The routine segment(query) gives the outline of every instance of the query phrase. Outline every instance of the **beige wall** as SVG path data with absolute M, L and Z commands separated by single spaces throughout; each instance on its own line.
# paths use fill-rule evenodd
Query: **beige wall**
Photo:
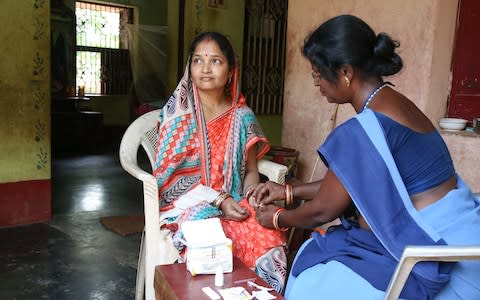
M 449 87 L 450 67 L 456 20 L 457 0 L 445 1 L 440 0 L 430 1 L 404 0 L 405 1 L 385 0 L 379 6 L 377 1 L 361 0 L 346 0 L 342 1 L 328 0 L 321 1 L 311 0 L 289 0 L 286 73 L 282 141 L 283 146 L 297 148 L 300 152 L 298 177 L 305 181 L 309 181 L 317 158 L 316 150 L 329 131 L 330 120 L 335 108 L 334 104 L 328 104 L 313 84 L 310 64 L 301 56 L 301 46 L 306 35 L 324 21 L 339 14 L 353 14 L 365 20 L 377 32 L 381 31 L 386 32 L 401 43 L 399 52 L 404 62 L 404 67 L 400 73 L 386 79 L 393 82 L 398 90 L 402 92 L 416 103 L 436 125 L 438 119 L 445 115 Z M 459 151 L 474 143 L 479 143 L 476 149 L 480 148 L 480 137 L 475 140 L 466 142 L 463 138 L 457 138 L 455 148 L 447 140 L 458 171 L 461 175 L 464 170 L 467 183 L 471 184 L 474 190 L 480 190 L 480 179 L 477 175 L 465 170 L 465 161 L 478 159 L 478 154 L 472 158 Z M 336 124 L 340 123 L 354 114 L 353 108 L 344 105 L 340 107 Z M 314 173 L 314 178 L 319 178 L 326 171 L 321 162 Z
M 480 136 L 473 133 L 458 133 L 444 132 L 442 135 L 448 146 L 451 153 L 455 168 L 464 181 L 470 186 L 473 192 L 480 193 L 480 173 L 479 169 L 480 165 L 480 155 L 478 149 L 480 149 Z

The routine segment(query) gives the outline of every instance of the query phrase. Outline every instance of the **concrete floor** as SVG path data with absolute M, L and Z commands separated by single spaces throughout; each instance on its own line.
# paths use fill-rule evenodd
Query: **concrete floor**
M 64 154 L 54 157 L 52 164 L 52 218 L 50 222 L 0 229 L 0 299 L 134 299 L 136 271 L 140 241 L 140 233 L 123 237 L 108 230 L 99 223 L 99 218 L 103 216 L 137 214 L 143 211 L 141 183 L 132 177 L 121 168 L 118 158 L 119 137 L 109 147 L 96 154 Z

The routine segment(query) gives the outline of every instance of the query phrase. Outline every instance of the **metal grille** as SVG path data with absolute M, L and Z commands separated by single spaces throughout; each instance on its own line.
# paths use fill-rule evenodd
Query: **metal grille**
M 282 114 L 283 107 L 285 56 L 285 46 L 287 19 L 288 0 L 249 0 L 246 5 L 244 47 L 242 90 L 245 94 L 248 104 L 256 114 Z
M 77 86 L 84 86 L 87 94 L 106 94 L 110 95 L 121 94 L 127 94 L 132 80 L 126 31 L 124 30 L 125 24 L 133 23 L 132 17 L 133 13 L 131 8 L 76 1 L 76 35 L 77 45 L 76 66 L 77 70 L 76 75 L 76 80 Z

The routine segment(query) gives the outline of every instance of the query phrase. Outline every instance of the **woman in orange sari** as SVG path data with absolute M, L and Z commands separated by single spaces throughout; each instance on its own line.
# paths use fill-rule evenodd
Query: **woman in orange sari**
M 286 272 L 285 237 L 283 232 L 265 228 L 257 223 L 254 210 L 248 202 L 246 195 L 260 180 L 256 161 L 262 158 L 270 147 L 254 114 L 247 106 L 245 99 L 238 89 L 238 67 L 232 46 L 226 37 L 216 32 L 205 32 L 196 37 L 191 46 L 188 64 L 182 79 L 160 114 L 159 125 L 159 140 L 156 153 L 156 160 L 153 172 L 159 186 L 159 196 L 160 206 L 167 223 L 167 227 L 172 231 L 174 245 L 181 254 L 184 248 L 182 241 L 183 235 L 178 225 L 187 220 L 192 220 L 219 217 L 226 235 L 233 243 L 233 255 L 239 258 L 278 291 L 282 293 Z M 185 209 L 178 209 L 174 204 L 177 200 L 198 185 L 205 186 L 216 193 L 214 198 L 205 200 Z

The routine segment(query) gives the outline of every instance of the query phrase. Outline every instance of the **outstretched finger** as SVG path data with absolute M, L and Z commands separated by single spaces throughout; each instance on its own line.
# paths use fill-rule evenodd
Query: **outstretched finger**
M 269 195 L 269 190 L 267 185 L 265 184 L 256 190 L 254 195 L 253 195 L 255 202 L 257 206 L 262 204 Z

